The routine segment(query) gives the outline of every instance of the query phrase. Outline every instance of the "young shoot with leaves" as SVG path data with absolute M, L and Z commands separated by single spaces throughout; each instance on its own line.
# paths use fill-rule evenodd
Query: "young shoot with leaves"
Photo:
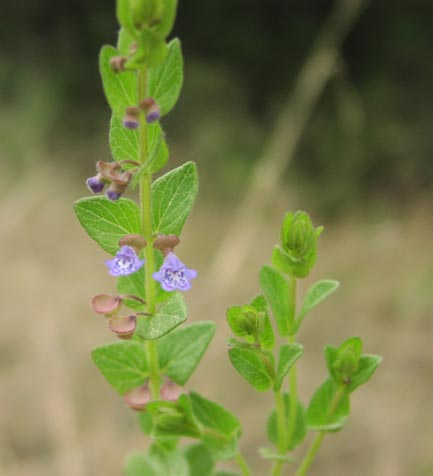
M 238 474 L 219 469 L 220 461 L 232 460 L 244 476 L 252 474 L 240 450 L 241 425 L 238 419 L 224 407 L 184 387 L 204 354 L 215 332 L 215 323 L 205 321 L 182 326 L 187 317 L 187 308 L 182 294 L 191 288 L 198 273 L 184 264 L 174 251 L 179 244 L 181 231 L 194 203 L 198 188 L 196 164 L 189 162 L 154 179 L 154 175 L 166 166 L 170 152 L 160 121 L 176 104 L 183 82 L 183 61 L 179 39 L 167 40 L 176 17 L 177 0 L 117 0 L 117 16 L 120 28 L 116 47 L 103 46 L 99 62 L 105 96 L 112 111 L 109 140 L 113 161 L 96 163 L 96 173 L 85 182 L 92 193 L 106 195 L 80 199 L 73 206 L 83 229 L 112 257 L 105 261 L 109 274 L 117 279 L 117 294 L 97 294 L 91 303 L 95 312 L 106 317 L 108 327 L 119 340 L 98 347 L 92 351 L 93 360 L 107 380 L 122 397 L 127 406 L 138 413 L 140 428 L 153 439 L 149 451 L 132 453 L 126 460 L 125 476 L 217 476 Z M 280 243 L 272 252 L 272 266 L 264 266 L 258 275 L 262 293 L 243 306 L 232 306 L 227 312 L 228 323 L 235 337 L 229 338 L 229 358 L 234 367 L 255 390 L 273 392 L 276 407 L 269 415 L 267 433 L 272 447 L 261 448 L 261 455 L 271 462 L 271 476 L 281 475 L 286 465 L 296 463 L 289 453 L 305 440 L 308 430 L 316 434 L 303 459 L 291 474 L 305 476 L 325 435 L 341 429 L 348 417 L 350 394 L 371 377 L 380 362 L 380 357 L 362 354 L 362 341 L 352 337 L 338 347 L 326 346 L 325 357 L 329 375 L 316 391 L 306 409 L 298 399 L 296 365 L 305 348 L 295 340 L 304 316 L 338 288 L 338 282 L 330 280 L 317 281 L 307 292 L 299 310 L 296 304 L 296 282 L 310 274 L 317 257 L 317 240 L 323 228 L 315 228 L 306 212 L 289 212 L 283 220 Z M 126 191 L 138 187 L 138 202 L 122 196 Z M 275 330 L 284 343 L 276 348 Z M 183 437 L 194 440 L 192 444 L 183 445 Z

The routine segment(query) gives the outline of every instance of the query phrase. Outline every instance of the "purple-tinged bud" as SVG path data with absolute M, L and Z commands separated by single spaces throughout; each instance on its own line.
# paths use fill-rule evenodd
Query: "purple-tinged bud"
M 177 401 L 180 396 L 183 392 L 183 391 L 182 387 L 181 387 L 170 380 L 166 380 L 161 387 L 160 392 L 161 399 L 168 401 Z
M 115 314 L 120 308 L 122 304 L 122 298 L 119 296 L 114 296 L 106 294 L 99 294 L 94 296 L 92 300 L 92 306 L 94 311 L 99 314 L 108 315 Z
M 160 108 L 156 102 L 153 98 L 150 97 L 143 100 L 139 103 L 139 108 L 146 112 L 146 120 L 148 123 L 152 123 L 160 119 L 161 114 L 160 109 Z
M 132 129 L 137 129 L 139 125 L 139 119 L 140 109 L 136 107 L 127 107 L 125 111 L 125 115 L 123 119 L 123 124 L 125 128 Z
M 125 191 L 132 177 L 132 174 L 128 172 L 113 172 L 112 175 L 112 182 L 106 193 L 107 198 L 113 201 L 118 200 Z
M 150 390 L 147 384 L 139 387 L 131 390 L 127 392 L 124 396 L 124 401 L 127 406 L 136 411 L 141 411 L 145 410 L 146 405 L 151 402 L 152 399 Z
M 108 322 L 108 326 L 111 331 L 116 334 L 119 338 L 124 339 L 130 339 L 133 335 L 135 331 L 137 323 L 136 317 L 135 315 L 131 315 L 126 317 L 111 317 Z
M 116 277 L 121 276 L 126 276 L 136 272 L 144 265 L 144 260 L 140 260 L 135 251 L 132 247 L 128 246 L 122 246 L 113 259 L 105 262 L 109 270 L 109 274 Z
M 127 57 L 117 56 L 111 58 L 109 63 L 111 68 L 113 72 L 117 73 L 125 71 L 125 64 L 127 61 Z
M 175 247 L 180 243 L 180 239 L 175 235 L 158 235 L 154 242 L 153 247 L 161 251 L 165 257 L 169 252 L 172 252 Z
M 106 194 L 107 198 L 112 201 L 116 201 L 120 198 L 122 194 L 110 187 L 107 191 Z
M 171 292 L 177 289 L 183 291 L 189 290 L 191 287 L 191 280 L 197 277 L 197 273 L 195 270 L 189 269 L 181 262 L 173 252 L 169 252 L 166 256 L 160 270 L 152 275 L 154 279 L 160 282 L 163 290 Z
M 122 237 L 119 241 L 119 246 L 121 247 L 125 246 L 129 246 L 133 247 L 137 254 L 147 245 L 147 243 L 143 236 L 138 234 L 130 234 Z
M 98 193 L 102 191 L 105 187 L 106 183 L 103 179 L 102 175 L 99 173 L 95 176 L 91 177 L 86 180 L 86 184 L 89 190 L 94 193 Z

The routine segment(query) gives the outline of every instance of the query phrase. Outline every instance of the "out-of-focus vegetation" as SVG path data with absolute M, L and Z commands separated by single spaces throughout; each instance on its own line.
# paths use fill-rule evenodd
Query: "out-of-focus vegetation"
M 289 184 L 301 184 L 306 206 L 316 203 L 319 196 L 322 209 L 328 211 L 339 210 L 345 204 L 361 203 L 367 198 L 397 200 L 423 192 L 431 192 L 433 175 L 431 119 L 433 64 L 431 60 L 431 2 L 396 0 L 391 6 L 382 1 L 370 1 L 351 30 L 342 50 L 339 64 L 316 108 L 287 176 Z M 330 1 L 316 0 L 304 3 L 277 0 L 225 1 L 183 0 L 180 5 L 175 34 L 182 38 L 187 64 L 187 80 L 181 103 L 168 125 L 169 139 L 195 160 L 199 154 L 203 172 L 213 178 L 208 187 L 217 191 L 223 182 L 227 197 L 235 194 L 239 181 L 258 156 L 312 43 L 332 5 Z M 0 79 L 1 98 L 0 131 L 1 155 L 15 173 L 36 155 L 59 155 L 67 143 L 69 150 L 87 147 L 105 132 L 108 111 L 101 91 L 96 59 L 101 44 L 114 41 L 114 3 L 101 0 L 65 2 L 20 0 L 4 6 L 1 40 Z M 85 157 L 76 150 L 75 161 Z M 71 160 L 70 153 L 59 160 Z M 10 134 L 18 128 L 20 134 Z

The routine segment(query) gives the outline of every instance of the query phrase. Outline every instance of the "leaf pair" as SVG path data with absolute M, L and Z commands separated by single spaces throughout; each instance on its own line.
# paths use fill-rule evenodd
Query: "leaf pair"
M 177 329 L 161 338 L 157 342 L 159 365 L 162 374 L 167 376 L 177 384 L 184 385 L 200 361 L 215 332 L 215 324 L 211 322 L 200 322 Z M 92 352 L 93 359 L 100 370 L 109 383 L 122 395 L 129 390 L 143 385 L 149 375 L 147 356 L 144 345 L 134 341 L 120 341 L 95 348 Z
M 102 197 L 92 197 L 79 200 L 74 204 L 75 212 L 81 224 L 90 237 L 96 241 L 104 250 L 113 255 L 117 252 L 119 240 L 127 234 L 142 234 L 141 218 L 139 208 L 136 203 L 131 200 L 123 198 L 114 202 Z M 152 185 L 152 215 L 153 229 L 155 233 L 179 235 L 194 203 L 198 188 L 198 176 L 196 166 L 193 162 L 188 162 L 173 170 L 156 180 Z

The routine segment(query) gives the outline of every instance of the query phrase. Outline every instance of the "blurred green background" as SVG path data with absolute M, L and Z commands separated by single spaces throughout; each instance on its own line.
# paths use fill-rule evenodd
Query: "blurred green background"
M 311 475 L 427 476 L 433 474 L 432 343 L 433 232 L 432 31 L 433 4 L 425 0 L 360 1 L 196 0 L 181 0 L 174 34 L 182 39 L 185 61 L 185 83 L 180 102 L 164 123 L 174 166 L 187 160 L 196 160 L 201 176 L 201 189 L 197 206 L 185 230 L 179 254 L 201 277 L 187 296 L 191 320 L 214 319 L 219 325 L 218 334 L 190 386 L 238 411 L 245 429 L 244 447 L 260 475 L 266 472 L 254 449 L 265 444 L 263 426 L 271 407 L 268 397 L 253 392 L 230 367 L 225 350 L 225 308 L 248 301 L 258 292 L 257 274 L 261 264 L 268 263 L 284 211 L 303 207 L 312 213 L 316 223 L 325 225 L 316 272 L 300 288 L 300 295 L 314 279 L 329 277 L 342 281 L 340 291 L 309 318 L 299 338 L 307 350 L 300 369 L 301 395 L 305 403 L 326 373 L 321 354 L 324 343 L 338 344 L 352 334 L 364 338 L 367 352 L 384 355 L 384 363 L 370 384 L 354 398 L 351 418 L 344 433 L 329 436 Z M 0 339 L 0 474 L 7 476 L 115 476 L 121 474 L 122 458 L 129 450 L 145 446 L 133 416 L 99 375 L 88 355 L 91 348 L 113 338 L 88 306 L 93 294 L 113 291 L 114 284 L 102 265 L 107 256 L 86 238 L 72 212 L 71 203 L 87 193 L 83 180 L 94 173 L 94 161 L 110 159 L 107 141 L 109 115 L 96 66 L 100 45 L 115 42 L 114 1 L 17 0 L 2 6 L 0 62 L 0 195 L 3 328 Z M 332 38 L 342 28 L 348 32 L 341 46 L 333 47 Z M 323 32 L 331 14 L 340 8 L 344 13 Z M 356 18 L 349 19 L 350 6 L 360 3 Z M 327 64 L 330 50 L 336 61 Z

